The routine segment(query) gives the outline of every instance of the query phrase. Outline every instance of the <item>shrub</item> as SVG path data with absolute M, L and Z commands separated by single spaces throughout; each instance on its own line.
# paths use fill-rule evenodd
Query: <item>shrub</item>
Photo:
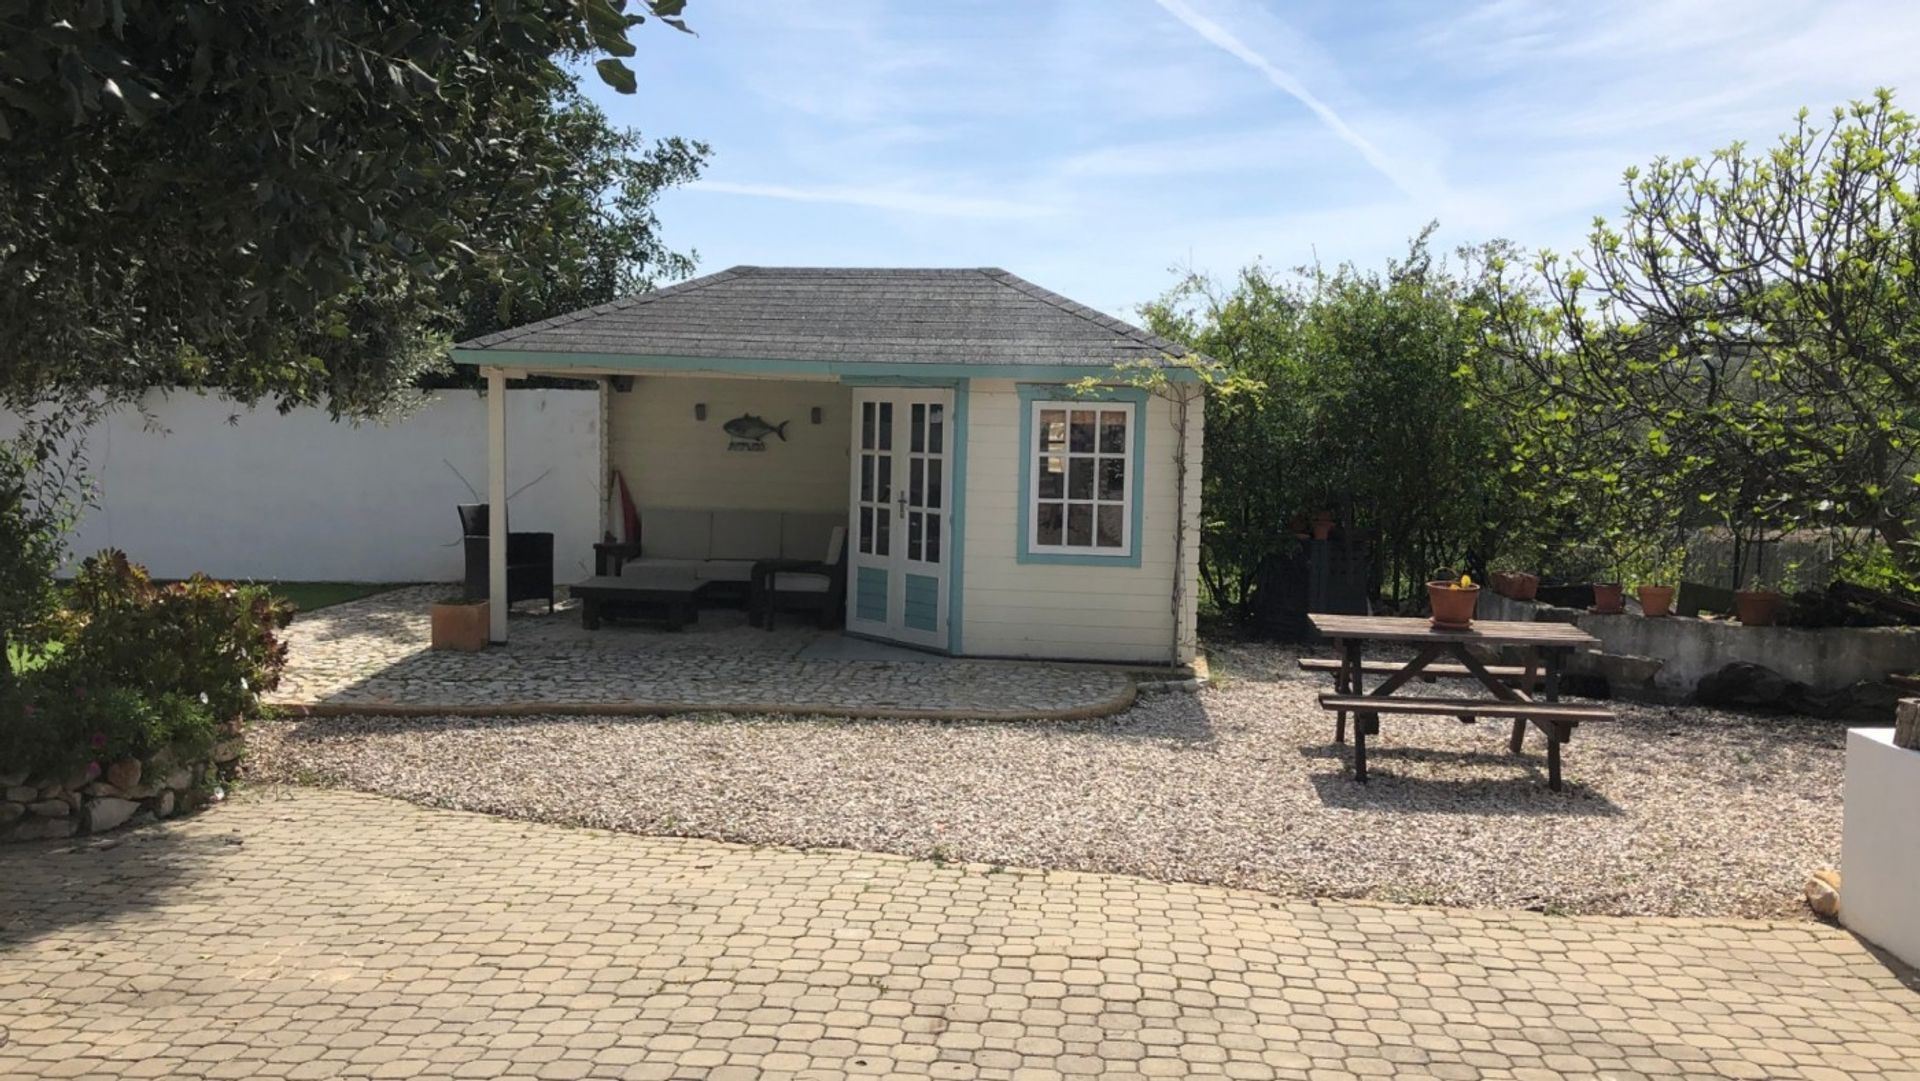
M 72 585 L 69 610 L 74 626 L 58 664 L 98 686 L 135 689 L 158 695 L 171 693 L 201 700 L 219 720 L 249 719 L 259 714 L 259 695 L 277 686 L 287 652 L 277 633 L 291 620 L 291 607 L 275 599 L 265 586 L 235 586 L 197 575 L 185 582 L 156 587 L 145 571 L 117 550 L 107 550 L 84 561 Z
M 43 773 L 62 771 L 89 761 L 146 756 L 170 746 L 189 756 L 206 752 L 224 727 L 238 725 L 261 714 L 260 695 L 277 685 L 287 652 L 278 634 L 291 618 L 291 606 L 274 599 L 265 587 L 236 586 L 200 577 L 161 587 L 121 552 L 109 550 L 86 560 L 69 590 L 69 607 L 49 624 L 59 646 L 38 670 L 25 672 L 0 703 L 0 744 L 0 765 Z

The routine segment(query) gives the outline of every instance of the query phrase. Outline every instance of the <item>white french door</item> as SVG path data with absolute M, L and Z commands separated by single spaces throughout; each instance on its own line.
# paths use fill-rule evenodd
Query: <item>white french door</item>
M 847 628 L 855 632 L 921 646 L 945 649 L 948 644 L 948 594 L 952 492 L 950 466 L 952 391 L 943 389 L 859 388 L 854 393 L 849 534 Z

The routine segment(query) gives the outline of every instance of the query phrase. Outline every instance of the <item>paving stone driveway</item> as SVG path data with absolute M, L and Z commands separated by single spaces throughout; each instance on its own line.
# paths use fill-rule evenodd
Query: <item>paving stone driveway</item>
M 686 1078 L 1179 1076 L 1280 1077 L 1912 1077 L 1920 1056 L 1920 996 L 1845 933 L 1815 925 L 1605 919 L 1276 900 L 1256 894 L 1083 874 L 937 865 L 866 854 L 763 849 L 575 830 L 417 807 L 376 797 L 299 788 L 256 792 L 196 818 L 119 836 L 113 848 L 16 847 L 0 854 L 0 1077 Z

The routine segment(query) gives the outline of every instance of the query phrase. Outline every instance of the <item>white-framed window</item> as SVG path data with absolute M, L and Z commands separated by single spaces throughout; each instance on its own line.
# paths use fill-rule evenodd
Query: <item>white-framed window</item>
M 1031 442 L 1028 514 L 1028 550 L 1036 554 L 1126 557 L 1132 553 L 1133 504 L 1137 486 L 1133 448 L 1138 417 L 1136 404 L 1122 401 L 1035 401 L 1030 404 Z

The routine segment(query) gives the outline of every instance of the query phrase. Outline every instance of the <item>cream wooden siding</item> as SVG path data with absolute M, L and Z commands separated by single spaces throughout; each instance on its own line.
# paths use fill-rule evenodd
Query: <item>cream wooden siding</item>
M 971 384 L 968 414 L 962 653 L 974 655 L 1150 662 L 1193 659 L 1202 409 L 1198 401 L 1189 407 L 1189 494 L 1183 518 L 1188 533 L 1179 647 L 1174 647 L 1174 536 L 1176 489 L 1174 404 L 1155 395 L 1144 406 L 1147 440 L 1143 475 L 1137 482 L 1142 506 L 1140 567 L 1018 563 L 1018 508 L 1022 407 L 1014 382 L 976 379 Z
M 835 382 L 678 376 L 636 377 L 632 391 L 608 393 L 609 463 L 622 471 L 638 506 L 845 512 L 848 495 L 848 457 L 851 392 Z M 787 441 L 769 435 L 765 452 L 730 451 L 723 423 L 749 413 L 777 425 L 785 420 Z M 695 404 L 706 404 L 706 420 L 695 420 Z M 822 408 L 822 422 L 816 426 L 809 418 L 814 407 Z

